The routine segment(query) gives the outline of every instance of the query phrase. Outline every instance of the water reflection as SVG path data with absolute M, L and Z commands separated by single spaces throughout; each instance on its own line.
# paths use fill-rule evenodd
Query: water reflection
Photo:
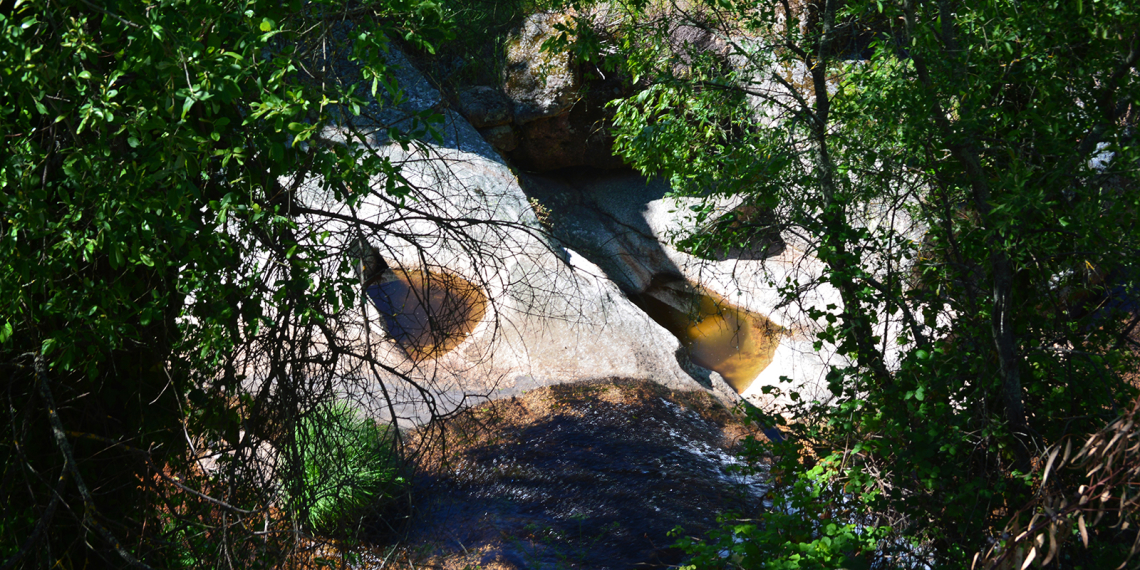
M 701 366 L 717 372 L 738 392 L 743 392 L 772 361 L 783 329 L 764 316 L 733 305 L 715 293 L 680 280 L 655 281 L 648 290 L 636 296 L 635 301 L 652 318 L 676 336 L 687 349 L 692 360 Z
M 382 316 L 387 333 L 413 358 L 425 357 L 432 358 L 440 356 L 459 345 L 473 331 L 485 314 L 487 299 L 479 288 L 465 279 L 450 273 L 415 270 L 388 269 L 364 289 Z

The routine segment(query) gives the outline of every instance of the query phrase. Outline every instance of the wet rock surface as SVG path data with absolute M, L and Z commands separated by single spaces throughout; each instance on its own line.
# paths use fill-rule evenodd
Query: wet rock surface
M 452 454 L 431 459 L 427 475 L 420 480 L 417 494 L 426 500 L 407 537 L 408 552 L 419 552 L 416 568 L 663 568 L 681 563 L 683 554 L 670 546 L 677 540 L 670 532 L 680 526 L 686 535 L 700 535 L 715 525 L 718 514 L 759 508 L 766 488 L 762 476 L 743 476 L 729 467 L 738 461 L 730 454 L 735 443 L 750 431 L 707 393 L 671 391 L 648 382 L 611 381 L 546 388 L 470 411 L 449 428 L 448 441 Z

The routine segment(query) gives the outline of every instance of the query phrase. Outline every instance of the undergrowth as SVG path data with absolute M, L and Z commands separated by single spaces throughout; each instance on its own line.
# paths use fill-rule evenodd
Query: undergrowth
M 354 537 L 359 535 L 377 516 L 391 507 L 407 492 L 407 483 L 401 473 L 399 456 L 391 429 L 359 415 L 356 409 L 345 401 L 323 405 L 298 422 L 295 435 L 304 470 L 302 491 L 295 499 L 310 529 L 317 533 Z

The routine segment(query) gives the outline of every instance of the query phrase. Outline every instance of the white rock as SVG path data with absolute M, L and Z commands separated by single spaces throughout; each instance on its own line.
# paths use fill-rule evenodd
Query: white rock
M 306 206 L 325 213 L 313 216 L 310 222 L 331 233 L 328 246 L 332 252 L 345 252 L 360 231 L 390 264 L 410 270 L 423 269 L 451 272 L 483 287 L 489 301 L 484 319 L 458 347 L 437 358 L 415 362 L 390 339 L 384 339 L 382 327 L 354 322 L 340 323 L 380 365 L 354 370 L 357 380 L 342 389 L 379 416 L 396 415 L 409 424 L 427 419 L 428 412 L 447 413 L 482 397 L 507 395 L 545 385 L 616 377 L 651 380 L 676 389 L 703 389 L 678 363 L 679 341 L 628 300 L 602 270 L 575 252 L 557 245 L 544 236 L 531 205 L 514 174 L 461 116 L 451 113 L 446 118 L 444 141 L 412 145 L 406 150 L 377 136 L 369 141 L 379 154 L 402 166 L 402 172 L 414 189 L 403 204 L 383 193 L 383 180 L 375 180 L 367 196 L 352 209 L 340 202 L 315 179 L 307 181 L 299 195 Z M 721 381 L 716 393 L 727 399 L 735 397 Z M 375 309 L 365 310 L 370 323 L 379 323 Z M 329 131 L 327 139 L 347 140 L 343 133 Z M 359 312 L 346 314 L 346 319 L 363 319 Z M 379 399 L 385 390 L 393 405 Z

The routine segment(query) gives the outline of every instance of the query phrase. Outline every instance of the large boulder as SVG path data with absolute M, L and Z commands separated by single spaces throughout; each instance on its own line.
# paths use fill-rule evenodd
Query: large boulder
M 543 44 L 562 33 L 557 26 L 573 26 L 573 17 L 564 13 L 537 13 L 525 19 L 520 29 L 509 37 L 506 46 L 506 66 L 504 72 L 504 92 L 513 101 L 515 122 L 521 125 L 534 120 L 556 116 L 568 112 L 578 98 L 579 77 L 576 63 L 569 52 L 542 50 Z
M 529 195 L 549 211 L 554 234 L 563 242 L 591 260 L 630 297 L 648 296 L 682 310 L 686 307 L 668 295 L 681 283 L 689 283 L 683 289 L 708 291 L 744 310 L 764 317 L 782 331 L 770 361 L 740 393 L 758 405 L 770 405 L 774 400 L 765 390 L 799 391 L 804 398 L 825 401 L 830 398 L 825 375 L 832 366 L 846 364 L 833 345 L 824 344 L 816 350 L 815 335 L 826 324 L 809 316 L 810 309 L 842 304 L 836 289 L 816 282 L 824 269 L 819 261 L 805 254 L 789 235 L 786 247 L 770 249 L 770 254 L 709 260 L 687 254 L 669 244 L 677 233 L 695 228 L 685 215 L 691 202 L 667 198 L 668 185 L 629 173 L 592 173 L 556 177 L 531 175 L 524 180 Z M 779 289 L 791 283 L 804 284 L 804 290 L 798 303 L 787 303 Z M 727 213 L 739 205 L 730 202 L 721 208 Z M 711 378 L 720 379 L 720 374 L 704 371 Z M 792 401 L 781 397 L 777 401 L 786 405 Z
M 359 401 L 377 400 L 368 406 L 374 413 L 412 423 L 458 409 L 478 398 L 508 395 L 546 385 L 617 377 L 650 380 L 674 389 L 705 389 L 730 402 L 737 396 L 721 380 L 692 374 L 679 357 L 680 342 L 637 307 L 593 262 L 548 238 L 516 176 L 463 117 L 447 111 L 443 144 L 434 141 L 406 146 L 390 143 L 381 131 L 368 141 L 373 152 L 399 166 L 410 184 L 403 200 L 389 194 L 385 180 L 374 180 L 369 188 L 352 188 L 361 201 L 348 206 L 316 178 L 301 189 L 299 199 L 313 215 L 312 224 L 329 233 L 330 272 L 344 256 L 358 255 L 362 237 L 395 273 L 422 271 L 456 276 L 480 288 L 487 301 L 478 323 L 462 329 L 466 338 L 443 352 L 407 350 L 398 335 L 385 330 L 397 321 L 367 303 L 363 312 L 348 313 L 342 326 L 357 336 L 361 354 L 375 362 L 354 373 L 370 379 L 344 388 Z M 328 132 L 325 138 L 345 140 L 342 133 Z
M 608 130 L 610 116 L 605 103 L 629 93 L 629 87 L 621 78 L 605 75 L 596 70 L 584 71 L 568 50 L 543 50 L 544 44 L 573 29 L 575 14 L 569 13 L 537 13 L 526 18 L 520 28 L 508 38 L 502 92 L 509 101 L 512 116 L 509 123 L 486 121 L 485 102 L 499 93 L 488 87 L 476 87 L 459 93 L 459 106 L 468 118 L 500 152 L 505 153 L 518 167 L 531 171 L 547 171 L 575 167 L 609 169 L 621 167 L 623 162 L 612 153 L 613 139 Z

